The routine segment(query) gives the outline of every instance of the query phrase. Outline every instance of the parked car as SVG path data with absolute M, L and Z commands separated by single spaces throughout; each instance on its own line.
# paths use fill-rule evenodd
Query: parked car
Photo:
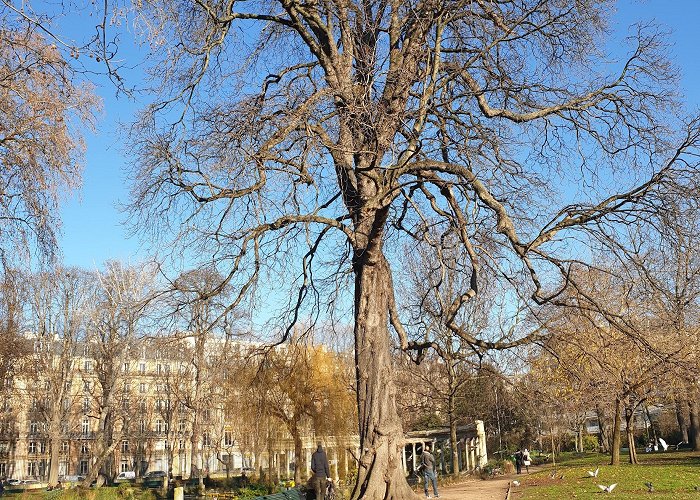
M 85 476 L 81 475 L 66 475 L 58 478 L 63 483 L 75 483 L 82 482 L 85 478 Z
M 151 471 L 146 473 L 143 477 L 144 477 L 144 480 L 149 479 L 158 478 L 162 478 L 166 477 L 167 473 L 165 471 L 159 470 L 154 470 L 156 471 Z
M 144 486 L 152 488 L 158 488 L 163 486 L 164 479 L 167 475 L 166 471 L 159 470 L 147 472 L 143 477 L 143 482 Z
M 135 472 L 133 471 L 127 471 L 125 472 L 121 472 L 115 479 L 115 483 L 127 482 L 131 482 L 135 481 Z
M 22 483 L 22 481 L 18 479 L 8 479 L 7 481 L 7 485 L 13 486 L 18 485 Z
M 26 479 L 21 482 L 21 484 L 26 485 L 40 484 L 40 481 L 39 481 L 35 479 Z

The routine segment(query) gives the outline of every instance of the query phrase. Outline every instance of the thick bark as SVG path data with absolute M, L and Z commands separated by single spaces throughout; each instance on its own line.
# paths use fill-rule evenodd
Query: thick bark
M 611 460 L 610 465 L 620 465 L 620 454 L 621 432 L 621 402 L 619 398 L 616 398 L 615 403 L 615 412 L 613 426 L 613 432 L 611 450 Z
M 690 427 L 689 428 L 689 442 L 694 451 L 700 451 L 700 407 L 694 393 L 688 402 Z
M 355 256 L 355 352 L 360 443 L 360 453 L 357 479 L 351 498 L 369 500 L 403 500 L 418 498 L 408 485 L 402 466 L 401 454 L 404 444 L 403 428 L 395 404 L 396 389 L 393 381 L 388 324 L 388 313 L 391 290 L 388 264 L 380 252 L 373 258 L 366 252 Z
M 687 402 L 681 399 L 676 399 L 676 416 L 680 433 L 681 433 L 683 442 L 689 442 L 689 435 L 688 422 L 686 418 L 685 409 L 687 405 Z

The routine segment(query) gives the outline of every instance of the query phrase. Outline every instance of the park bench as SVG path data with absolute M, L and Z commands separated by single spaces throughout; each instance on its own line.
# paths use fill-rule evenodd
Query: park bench
M 268 495 L 256 497 L 254 500 L 305 500 L 306 496 L 297 489 L 290 489 L 290 490 Z

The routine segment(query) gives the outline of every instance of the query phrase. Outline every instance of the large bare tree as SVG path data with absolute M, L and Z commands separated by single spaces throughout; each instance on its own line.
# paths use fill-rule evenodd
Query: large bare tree
M 353 499 L 412 499 L 401 465 L 403 434 L 395 403 L 396 388 L 392 380 L 391 328 L 404 349 L 414 348 L 401 321 L 392 279 L 396 256 L 408 241 L 439 251 L 445 239 L 456 240 L 466 255 L 467 286 L 442 310 L 445 327 L 475 349 L 507 348 L 533 340 L 539 332 L 508 331 L 499 339 L 482 339 L 460 324 L 460 311 L 478 294 L 482 268 L 492 267 L 515 298 L 534 304 L 564 301 L 571 262 L 591 258 L 583 248 L 590 239 L 614 240 L 623 226 L 653 220 L 661 195 L 696 172 L 697 122 L 690 120 L 672 134 L 668 116 L 679 116 L 673 97 L 676 75 L 664 57 L 663 37 L 654 27 L 637 27 L 627 42 L 629 56 L 618 62 L 603 53 L 611 2 L 582 0 L 565 3 L 536 0 L 510 1 L 359 0 L 238 2 L 231 0 L 156 0 L 137 4 L 156 62 L 153 73 L 163 94 L 144 114 L 134 133 L 133 213 L 138 227 L 171 252 L 172 258 L 214 264 L 223 276 L 222 284 L 238 291 L 229 304 L 233 309 L 254 292 L 289 297 L 285 339 L 301 315 L 317 316 L 325 303 L 353 305 L 358 409 L 361 450 Z M 343 295 L 344 277 L 351 276 L 351 293 Z

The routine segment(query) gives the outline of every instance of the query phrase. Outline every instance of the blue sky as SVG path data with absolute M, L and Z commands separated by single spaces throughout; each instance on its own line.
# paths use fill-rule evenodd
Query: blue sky
M 99 269 L 104 261 L 111 259 L 134 262 L 147 258 L 146 249 L 133 238 L 128 238 L 127 228 L 123 225 L 124 217 L 118 208 L 119 203 L 125 203 L 128 198 L 126 172 L 129 160 L 125 156 L 119 132 L 119 124 L 129 122 L 142 103 L 130 101 L 123 97 L 115 99 L 115 90 L 108 81 L 98 82 L 97 91 L 104 100 L 104 111 L 99 117 L 96 133 L 88 133 L 86 137 L 87 150 L 82 189 L 70 197 L 62 208 L 63 229 L 60 244 L 65 265 Z M 670 38 L 672 57 L 682 72 L 681 91 L 685 97 L 689 110 L 694 110 L 700 103 L 700 58 L 698 54 L 700 47 L 700 2 L 693 0 L 649 0 L 645 1 L 623 1 L 618 4 L 618 10 L 614 17 L 613 28 L 619 33 L 625 34 L 630 24 L 642 20 L 655 20 L 665 27 L 673 31 Z

